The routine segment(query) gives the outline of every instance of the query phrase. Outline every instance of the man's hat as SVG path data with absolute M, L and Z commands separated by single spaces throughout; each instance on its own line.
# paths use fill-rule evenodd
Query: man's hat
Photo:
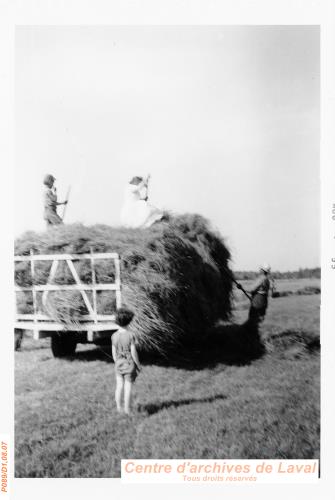
M 47 174 L 44 178 L 43 183 L 46 185 L 50 184 L 49 183 L 54 181 L 55 180 L 56 180 L 54 176 L 50 174 Z
M 260 271 L 261 270 L 267 273 L 271 271 L 271 268 L 269 264 L 264 264 L 260 267 Z

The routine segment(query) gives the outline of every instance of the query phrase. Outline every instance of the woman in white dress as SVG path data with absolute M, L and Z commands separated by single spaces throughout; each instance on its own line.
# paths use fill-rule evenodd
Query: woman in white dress
M 163 212 L 152 205 L 148 201 L 148 184 L 150 176 L 145 179 L 137 176 L 132 178 L 125 188 L 124 201 L 121 212 L 121 224 L 127 227 L 149 227 L 154 223 L 162 219 L 163 215 Z

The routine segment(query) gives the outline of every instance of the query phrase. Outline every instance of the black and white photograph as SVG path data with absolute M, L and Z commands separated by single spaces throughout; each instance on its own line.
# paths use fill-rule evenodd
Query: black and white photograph
M 15 304 L 15 478 L 120 478 L 121 459 L 320 459 L 320 28 L 312 25 L 206 26 L 29 26 L 15 28 Z

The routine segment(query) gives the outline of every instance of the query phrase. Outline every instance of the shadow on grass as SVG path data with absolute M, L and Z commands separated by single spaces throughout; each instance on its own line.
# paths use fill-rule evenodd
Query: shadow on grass
M 219 363 L 223 363 L 229 365 L 245 365 L 263 356 L 265 352 L 265 348 L 260 335 L 259 324 L 247 321 L 241 324 L 218 324 L 210 331 L 206 347 L 202 355 L 203 362 L 210 366 Z
M 304 355 L 312 354 L 319 351 L 320 347 L 319 333 L 290 329 L 265 336 L 264 343 L 261 337 L 258 326 L 247 321 L 241 324 L 218 324 L 210 330 L 202 344 L 195 345 L 191 343 L 172 350 L 164 357 L 151 352 L 139 352 L 142 365 L 154 365 L 158 366 L 180 368 L 188 370 L 198 370 L 218 367 L 223 364 L 227 365 L 244 366 L 261 357 L 266 353 L 276 353 L 283 357 L 290 357 L 294 354 L 298 357 Z M 68 357 L 68 361 L 103 361 L 107 363 L 113 363 L 110 345 L 103 345 L 89 350 L 76 352 L 73 356 Z
M 96 361 L 103 361 L 109 363 L 113 363 L 112 353 L 110 345 L 99 346 L 97 345 L 95 349 L 86 350 L 81 351 L 77 351 L 74 355 L 66 357 L 69 361 L 83 361 L 87 362 Z
M 265 351 L 264 346 L 260 338 L 258 326 L 247 322 L 240 324 L 218 324 L 214 327 L 210 329 L 207 335 L 201 344 L 194 345 L 191 340 L 188 345 L 184 345 L 169 351 L 164 357 L 152 352 L 139 352 L 142 365 L 155 365 L 167 367 L 183 368 L 189 370 L 198 370 L 214 367 L 219 364 L 236 365 L 240 366 L 247 364 L 263 355 Z M 85 351 L 80 351 L 67 358 L 71 361 L 98 361 L 113 362 L 111 350 L 110 346 L 97 346 L 97 348 Z
M 201 345 L 184 347 L 180 352 L 172 352 L 170 356 L 165 358 L 154 356 L 149 353 L 143 353 L 142 360 L 143 364 L 155 364 L 161 366 L 180 368 L 191 370 L 199 370 L 214 367 L 221 364 L 241 366 L 246 365 L 259 358 L 265 353 L 265 349 L 259 333 L 258 325 L 246 321 L 244 324 L 222 324 L 218 323 L 215 327 L 211 328 Z
M 138 405 L 138 411 L 145 413 L 149 416 L 159 412 L 159 411 L 173 407 L 174 408 L 181 406 L 189 405 L 195 403 L 209 403 L 213 402 L 217 400 L 223 400 L 228 398 L 222 394 L 218 394 L 216 395 L 203 398 L 190 398 L 178 400 L 167 401 L 163 401 L 155 403 L 150 403 L 143 405 Z

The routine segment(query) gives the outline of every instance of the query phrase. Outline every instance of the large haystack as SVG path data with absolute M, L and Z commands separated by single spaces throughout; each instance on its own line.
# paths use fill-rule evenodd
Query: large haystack
M 121 257 L 122 302 L 135 311 L 136 315 L 132 325 L 141 348 L 166 353 L 180 345 L 202 339 L 218 319 L 228 319 L 231 312 L 231 299 L 232 283 L 230 278 L 229 263 L 230 254 L 219 235 L 212 231 L 207 221 L 198 215 L 185 215 L 170 218 L 168 222 L 159 223 L 147 229 L 132 229 L 118 228 L 101 225 L 86 227 L 80 224 L 60 226 L 43 233 L 28 232 L 15 241 L 15 254 L 29 254 L 31 249 L 40 254 L 61 253 L 89 253 L 91 248 L 96 252 L 117 251 Z M 97 269 L 99 282 L 111 281 L 114 277 L 114 269 L 103 260 Z M 15 279 L 18 284 L 28 283 L 31 278 L 28 266 L 22 263 L 17 266 Z M 115 308 L 115 303 L 106 292 L 101 296 L 102 312 L 112 312 Z M 90 267 L 84 260 L 77 268 L 82 280 L 90 283 Z M 69 276 L 65 266 L 63 274 L 57 276 L 56 282 L 69 282 Z M 45 268 L 40 266 L 38 282 L 45 283 Z M 21 309 L 27 311 L 31 305 L 31 299 L 21 301 Z M 69 295 L 69 314 L 75 315 L 74 302 Z M 57 301 L 54 295 L 53 308 L 57 307 Z M 64 299 L 60 298 L 60 302 L 64 308 Z

